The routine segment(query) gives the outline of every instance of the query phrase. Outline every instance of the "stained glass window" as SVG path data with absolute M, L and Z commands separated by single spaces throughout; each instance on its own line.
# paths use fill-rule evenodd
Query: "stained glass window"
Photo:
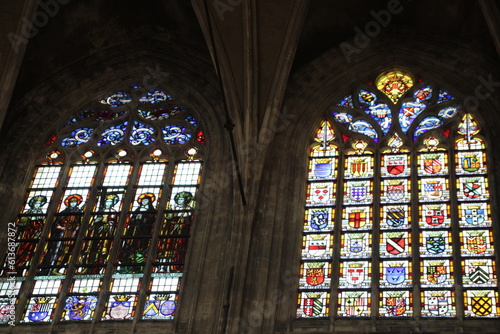
M 91 103 L 94 107 L 76 111 L 52 137 L 45 156 L 35 168 L 15 223 L 17 231 L 14 263 L 4 262 L 0 279 L 0 310 L 6 314 L 17 304 L 17 323 L 48 323 L 56 321 L 157 320 L 172 320 L 176 314 L 191 229 L 195 219 L 194 215 L 203 165 L 204 136 L 198 119 L 172 97 L 161 91 L 147 91 L 142 87 L 136 86 L 127 91 L 123 90 Z M 125 104 L 140 106 L 140 110 L 122 109 Z M 19 294 L 21 287 L 26 294 Z
M 310 149 L 297 307 L 297 318 L 359 317 L 407 318 L 416 315 L 423 318 L 484 317 L 499 317 L 498 283 L 492 222 L 486 144 L 479 125 L 472 114 L 465 112 L 457 100 L 443 88 L 402 71 L 396 71 L 379 76 L 373 84 L 360 85 L 332 107 L 332 117 L 322 120 Z

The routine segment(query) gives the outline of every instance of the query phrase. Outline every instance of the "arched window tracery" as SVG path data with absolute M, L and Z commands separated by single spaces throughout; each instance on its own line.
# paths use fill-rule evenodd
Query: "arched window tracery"
M 452 318 L 459 316 L 482 318 L 498 317 L 500 312 L 488 180 L 486 141 L 474 116 L 464 110 L 459 101 L 445 90 L 432 83 L 414 79 L 412 74 L 401 71 L 393 71 L 379 76 L 374 83 L 359 86 L 353 93 L 346 96 L 334 107 L 331 116 L 322 121 L 310 150 L 297 309 L 297 318 L 346 317 L 369 317 L 402 318 L 415 316 Z M 317 196 L 327 190 L 328 200 Z M 328 129 L 329 136 L 319 138 Z
M 14 295 L 20 323 L 47 323 L 55 321 L 146 320 L 172 320 L 176 313 L 189 239 L 192 227 L 203 166 L 204 133 L 195 115 L 171 96 L 160 90 L 147 90 L 141 86 L 133 86 L 100 99 L 85 109 L 75 111 L 50 139 L 45 148 L 46 156 L 36 167 L 26 192 L 24 202 L 15 222 L 17 248 L 13 265 L 6 259 L 1 280 L 0 310 L 8 312 L 12 306 L 10 295 Z M 9 318 L 7 313 L 0 321 L 6 324 Z M 19 295 L 21 290 L 26 292 L 26 296 Z

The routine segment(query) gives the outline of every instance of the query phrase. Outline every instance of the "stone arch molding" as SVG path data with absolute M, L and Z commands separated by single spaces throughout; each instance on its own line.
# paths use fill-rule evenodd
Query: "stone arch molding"
M 2 148 L 1 180 L 0 193 L 3 198 L 11 198 L 0 206 L 7 208 L 2 214 L 4 222 L 15 214 L 20 199 L 18 194 L 22 194 L 25 181 L 29 177 L 38 155 L 40 146 L 48 139 L 53 131 L 65 123 L 70 113 L 88 106 L 89 102 L 96 101 L 121 89 L 128 88 L 135 84 L 142 85 L 146 88 L 164 90 L 182 104 L 190 109 L 202 122 L 208 140 L 207 153 L 213 154 L 214 161 L 218 160 L 226 149 L 224 136 L 220 93 L 215 75 L 209 59 L 180 47 L 152 41 L 145 43 L 132 43 L 109 49 L 79 61 L 46 79 L 24 95 L 11 107 L 10 117 L 4 127 L 5 139 Z

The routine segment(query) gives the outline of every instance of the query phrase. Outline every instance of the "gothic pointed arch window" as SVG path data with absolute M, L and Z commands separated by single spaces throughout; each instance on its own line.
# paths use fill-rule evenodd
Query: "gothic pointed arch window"
M 58 130 L 43 149 L 43 159 L 36 165 L 15 224 L 17 248 L 8 256 L 3 268 L 1 297 L 2 322 L 6 324 L 14 299 L 19 323 L 42 323 L 75 321 L 138 320 L 170 320 L 175 317 L 190 233 L 193 222 L 203 163 L 204 134 L 195 115 L 171 96 L 161 90 L 148 90 L 141 86 L 134 86 L 104 97 L 84 109 L 76 110 Z
M 461 317 L 476 318 L 498 318 L 500 310 L 488 177 L 487 142 L 474 115 L 465 111 L 458 99 L 434 83 L 414 79 L 411 73 L 393 71 L 379 76 L 373 84 L 361 85 L 334 106 L 330 115 L 319 126 L 310 149 L 297 308 L 297 318 L 319 318 L 326 317 L 351 318 L 376 317 L 387 318 L 430 317 L 449 318 Z

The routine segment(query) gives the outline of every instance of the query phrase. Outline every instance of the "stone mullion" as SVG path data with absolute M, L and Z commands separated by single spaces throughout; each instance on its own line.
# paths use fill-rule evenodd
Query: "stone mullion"
M 381 194 L 381 185 L 382 181 L 381 174 L 381 164 L 376 162 L 381 162 L 381 154 L 380 149 L 375 149 L 373 154 L 374 164 L 373 190 L 372 227 L 372 300 L 371 304 L 372 306 L 371 313 L 373 320 L 379 315 L 379 299 L 380 291 L 379 287 L 380 283 L 380 208 L 381 207 L 380 202 L 375 199 L 380 197 L 375 195 Z
M 333 243 L 334 247 L 332 255 L 332 276 L 330 293 L 330 316 L 331 322 L 338 314 L 338 294 L 339 290 L 338 288 L 340 273 L 340 249 L 341 239 L 342 221 L 343 209 L 341 203 L 343 203 L 344 181 L 344 176 L 345 154 L 344 155 L 345 148 L 337 147 L 338 151 L 337 159 L 338 163 L 337 168 L 337 176 L 335 182 L 337 183 L 337 187 L 335 205 L 334 230 L 333 228 L 334 239 Z
M 413 294 L 413 316 L 415 319 L 419 319 L 421 315 L 421 300 L 420 296 L 421 290 L 421 276 L 422 274 L 420 266 L 420 235 L 421 231 L 419 221 L 419 215 L 424 206 L 419 201 L 419 182 L 421 179 L 418 175 L 418 156 L 417 147 L 414 143 L 410 155 L 410 163 L 411 173 L 410 180 L 412 188 L 410 206 L 412 215 L 407 217 L 411 220 L 411 228 L 410 232 L 412 241 L 412 272 Z
M 460 244 L 460 230 L 459 226 L 458 203 L 457 195 L 459 190 L 456 183 L 458 179 L 456 175 L 457 165 L 456 166 L 455 156 L 457 153 L 455 149 L 453 140 L 451 140 L 450 148 L 446 151 L 448 155 L 448 175 L 450 187 L 450 207 L 451 211 L 450 213 L 452 236 L 453 241 L 452 246 L 453 254 L 452 258 L 454 263 L 453 266 L 454 275 L 455 299 L 457 317 L 461 322 L 464 318 L 464 304 L 462 272 L 461 260 L 462 260 Z

